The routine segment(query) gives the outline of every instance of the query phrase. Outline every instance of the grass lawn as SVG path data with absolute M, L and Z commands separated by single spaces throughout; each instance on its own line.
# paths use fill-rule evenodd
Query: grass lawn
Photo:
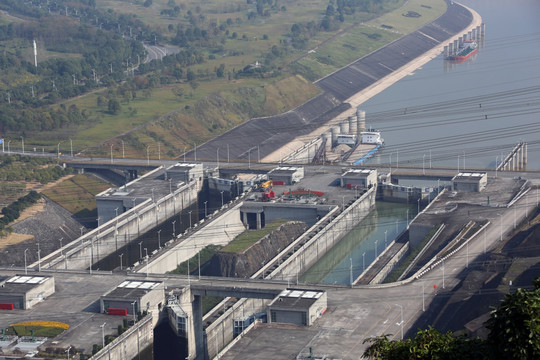
M 236 253 L 241 253 L 255 243 L 268 234 L 272 233 L 274 231 L 280 226 L 288 222 L 290 220 L 282 219 L 278 219 L 266 225 L 263 229 L 255 230 L 247 230 L 240 234 L 231 242 L 219 251 L 225 252 Z
M 78 214 L 84 216 L 96 210 L 96 206 L 95 195 L 109 188 L 110 185 L 90 175 L 79 174 L 65 181 L 64 181 L 49 189 L 44 191 L 43 194 L 60 205 L 73 214 Z

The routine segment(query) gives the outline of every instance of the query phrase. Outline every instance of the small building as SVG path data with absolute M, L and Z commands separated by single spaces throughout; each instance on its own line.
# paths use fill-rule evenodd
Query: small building
M 0 280 L 0 304 L 3 304 L 2 308 L 9 309 L 21 309 L 23 310 L 30 309 L 36 304 L 44 300 L 55 292 L 55 284 L 53 276 L 41 275 L 18 275 Z
M 480 192 L 486 187 L 487 183 L 487 173 L 460 173 L 452 178 L 452 187 L 454 191 L 479 192 Z
M 160 310 L 165 298 L 163 281 L 126 280 L 115 288 L 100 297 L 100 311 L 103 313 L 109 313 L 109 309 L 122 310 L 126 310 L 125 313 L 131 315 L 145 311 L 150 312 Z
M 350 134 L 339 134 L 337 137 L 337 143 L 338 145 L 343 144 L 351 145 L 355 145 L 357 141 L 357 139 L 356 135 Z
M 384 140 L 381 136 L 380 132 L 371 130 L 369 131 L 365 131 L 361 132 L 361 143 L 366 144 L 383 144 Z
M 166 178 L 175 181 L 180 181 L 186 183 L 193 181 L 197 181 L 202 182 L 204 173 L 203 163 L 178 163 L 171 166 L 166 169 L 165 174 Z
M 280 183 L 283 185 L 290 185 L 294 184 L 298 182 L 304 178 L 304 167 L 278 167 L 271 170 L 268 174 L 268 179 L 272 180 L 276 185 L 276 182 Z
M 350 169 L 341 175 L 340 183 L 342 187 L 352 188 L 353 189 L 358 188 L 360 189 L 369 188 L 377 185 L 377 170 L 373 169 Z
M 307 326 L 311 326 L 315 320 L 323 315 L 327 308 L 327 295 L 326 291 L 320 290 L 286 289 L 279 294 L 268 306 L 268 323 L 286 323 Z

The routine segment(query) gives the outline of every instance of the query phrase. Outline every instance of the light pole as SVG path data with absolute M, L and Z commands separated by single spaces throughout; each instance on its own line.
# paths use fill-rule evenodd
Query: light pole
M 497 177 L 498 163 L 498 155 L 496 156 L 495 169 L 495 177 Z
M 500 216 L 500 241 L 504 240 L 503 239 L 503 228 L 502 213 Z
M 141 241 L 137 244 L 139 244 L 140 250 L 140 259 L 142 259 L 142 241 Z
M 21 136 L 22 146 L 22 153 L 24 154 L 25 153 L 24 146 L 24 140 L 23 136 Z
M 102 346 L 104 349 L 105 345 L 104 329 L 104 327 L 106 324 L 106 322 L 101 325 L 100 326 L 102 330 Z
M 189 218 L 190 230 L 192 227 L 192 222 L 191 215 L 192 211 L 191 210 L 187 213 L 189 213 Z
M 444 258 L 442 260 L 442 288 L 445 289 L 445 273 Z
M 122 265 L 122 261 L 123 253 L 119 255 L 120 261 L 120 271 L 122 271 L 123 266 Z
M 66 351 L 67 355 L 67 359 L 71 358 L 70 357 L 70 352 L 71 346 L 69 346 Z
M 422 281 L 422 306 L 424 313 L 425 311 L 425 283 L 426 282 Z
M 158 237 L 158 248 L 161 249 L 160 237 L 161 229 L 157 231 Z
M 71 138 L 69 138 L 70 142 L 70 156 L 73 157 L 73 146 L 72 142 L 73 143 Z
M 27 271 L 27 254 L 28 248 L 24 250 L 24 262 L 25 274 L 26 276 L 28 272 Z
M 150 146 L 147 146 L 147 165 L 149 165 L 149 150 Z
M 176 220 L 173 220 L 172 223 L 173 230 L 172 235 L 174 239 L 175 236 L 175 226 Z
M 400 307 L 401 316 L 401 320 L 400 323 L 397 324 L 401 326 L 401 339 L 402 341 L 404 337 L 403 330 L 404 326 L 403 313 L 403 306 L 399 304 L 396 304 L 396 306 Z
M 59 148 L 61 143 L 60 141 L 57 145 L 57 157 L 59 160 L 60 153 Z
M 207 201 L 204 201 L 205 211 L 205 219 L 207 216 Z
M 363 262 L 362 263 L 363 265 L 362 272 L 366 271 L 365 270 L 365 251 L 362 255 Z
M 422 165 L 423 169 L 423 175 L 425 175 L 425 154 L 423 154 L 423 161 Z
M 111 165 L 113 162 L 113 144 L 110 144 L 110 153 Z
M 418 198 L 417 203 L 418 204 L 417 209 L 417 213 L 420 213 L 420 198 Z
M 219 148 L 218 146 L 216 153 L 217 151 L 217 167 L 219 170 Z
M 122 144 L 122 157 L 125 158 L 125 145 L 123 140 L 120 140 Z
M 224 194 L 223 196 L 224 192 L 225 191 L 221 191 L 221 202 L 222 206 L 221 204 L 222 208 L 224 205 Z
M 350 259 L 350 284 L 352 288 L 353 285 L 353 271 L 352 256 Z
M 11 140 L 8 140 L 8 155 L 12 154 L 11 153 L 10 150 L 10 144 Z
M 136 322 L 136 318 L 135 305 L 138 303 L 135 301 L 131 303 L 133 311 L 132 314 L 133 312 L 133 319 L 135 325 Z

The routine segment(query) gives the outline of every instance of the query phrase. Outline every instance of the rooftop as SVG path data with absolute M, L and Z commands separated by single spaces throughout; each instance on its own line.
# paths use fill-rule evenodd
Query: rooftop
M 316 302 L 324 293 L 324 291 L 313 290 L 291 289 L 284 289 L 272 302 L 269 306 L 274 307 L 281 309 L 288 309 L 308 308 Z
M 108 298 L 123 298 L 130 299 L 139 298 L 143 296 L 150 291 L 157 288 L 158 286 L 162 284 L 162 281 L 150 281 L 130 280 L 126 280 L 116 287 L 116 288 L 105 295 Z
M 46 276 L 38 275 L 40 276 L 32 275 L 18 275 L 0 280 L 1 287 L 0 289 L 0 293 L 24 293 L 33 288 L 39 285 L 52 278 L 52 276 Z

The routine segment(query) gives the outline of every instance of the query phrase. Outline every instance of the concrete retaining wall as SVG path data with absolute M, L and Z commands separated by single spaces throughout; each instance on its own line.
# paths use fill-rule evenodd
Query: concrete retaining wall
M 240 202 L 225 212 L 214 219 L 207 218 L 204 224 L 196 230 L 191 231 L 178 237 L 178 241 L 172 244 L 173 248 L 166 251 L 151 260 L 148 265 L 148 273 L 165 273 L 174 270 L 181 263 L 196 255 L 201 249 L 210 244 L 221 245 L 226 245 L 245 230 L 240 217 L 240 208 L 244 202 Z M 147 271 L 146 264 L 144 264 L 134 271 L 142 273 Z
M 382 282 L 386 277 L 394 268 L 408 252 L 409 248 L 409 243 L 407 242 L 381 270 L 372 280 L 369 284 L 378 284 Z
M 148 199 L 126 212 L 111 220 L 60 249 L 50 254 L 41 261 L 41 268 L 68 269 L 87 269 L 94 263 L 104 258 L 128 243 L 136 239 L 142 234 L 162 223 L 197 201 L 198 186 L 194 182 L 182 186 L 173 192 L 154 202 Z M 37 267 L 39 263 L 33 263 L 31 267 Z
M 140 352 L 147 347 L 153 345 L 153 325 L 152 316 L 148 315 L 135 324 L 125 332 L 106 346 L 101 350 L 90 358 L 90 360 L 130 360 L 136 358 Z
M 353 203 L 347 207 L 326 226 L 314 235 L 313 228 L 298 239 L 305 237 L 310 238 L 297 252 L 287 259 L 276 269 L 268 276 L 272 278 L 288 280 L 295 282 L 298 275 L 301 274 L 315 263 L 346 234 L 350 231 L 362 220 L 368 215 L 375 203 L 376 191 L 376 187 L 372 187 L 363 195 Z M 257 276 L 265 271 L 269 264 L 255 274 Z M 285 251 L 291 251 L 288 247 Z
M 324 217 L 318 224 L 326 221 L 330 218 L 335 217 L 327 226 L 315 233 L 320 225 L 316 224 L 279 254 L 279 258 L 296 247 L 296 252 L 265 278 L 285 279 L 295 282 L 297 275 L 305 271 L 317 261 L 348 232 L 354 228 L 364 217 L 368 215 L 375 202 L 376 187 L 370 189 L 362 196 L 336 216 L 337 208 Z M 227 310 L 215 321 L 206 328 L 207 350 L 210 359 L 212 358 L 233 340 L 234 319 L 242 319 L 254 313 L 265 311 L 269 300 L 255 299 L 240 299 L 231 308 Z M 272 266 L 273 262 L 269 262 L 251 277 L 256 278 L 267 272 L 268 268 Z M 299 248 L 298 243 L 304 242 L 306 237 L 311 239 Z M 223 305 L 228 299 L 227 297 L 218 307 Z M 208 320 L 205 316 L 203 323 Z

